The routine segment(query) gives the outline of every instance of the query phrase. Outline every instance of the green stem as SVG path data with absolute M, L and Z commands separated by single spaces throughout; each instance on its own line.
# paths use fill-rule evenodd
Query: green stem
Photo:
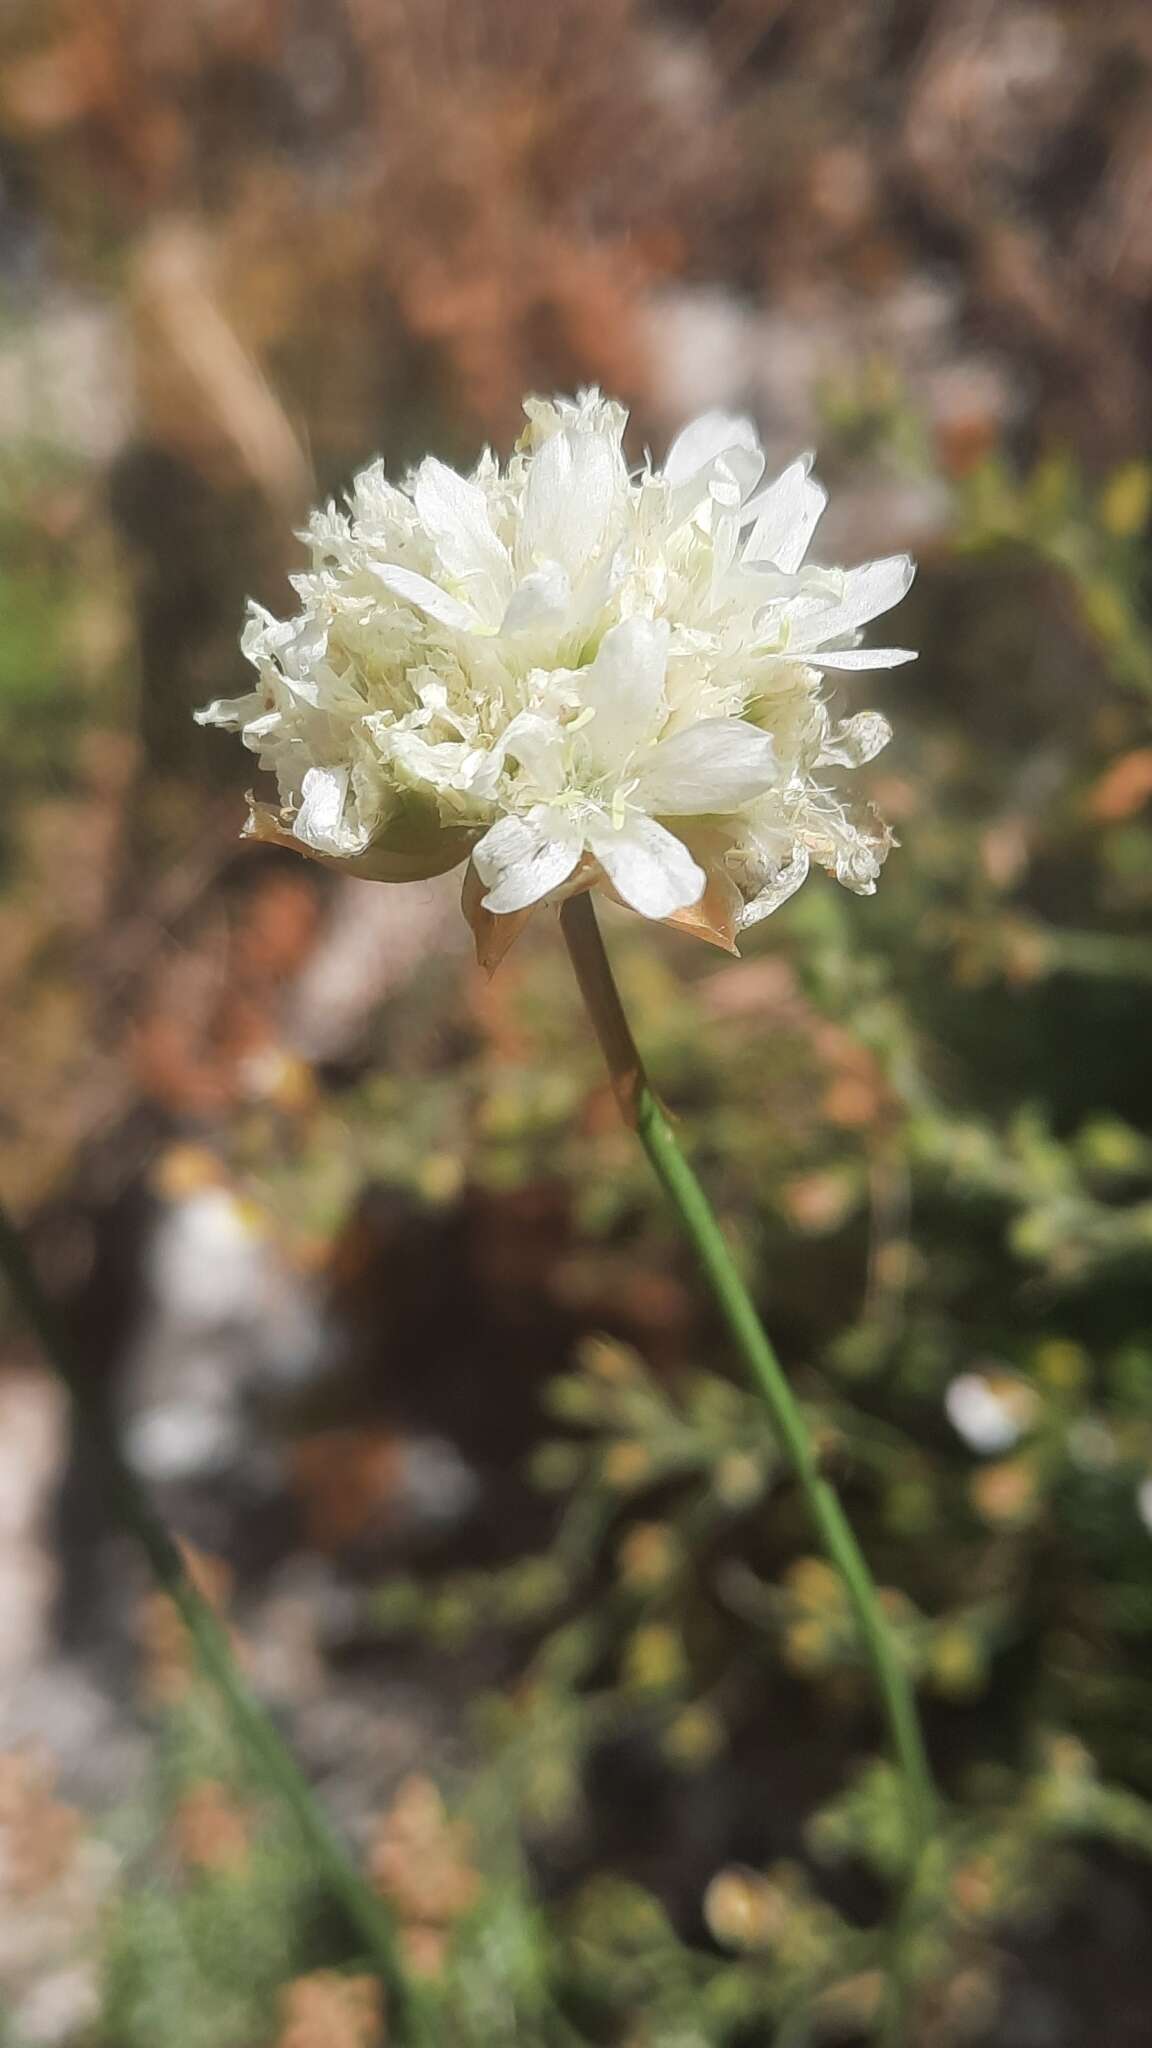
M 350 1860 L 319 1807 L 312 1788 L 238 1669 L 226 1629 L 192 1580 L 180 1550 L 121 1453 L 83 1367 L 40 1284 L 22 1239 L 0 1204 L 0 1264 L 16 1302 L 72 1397 L 87 1448 L 102 1464 L 111 1500 L 123 1524 L 135 1536 L 156 1578 L 180 1614 L 194 1647 L 201 1671 L 217 1691 L 243 1747 L 270 1788 L 291 1811 L 329 1889 L 355 1927 L 388 1993 L 390 2025 L 399 2041 L 414 2045 L 429 2038 L 419 2004 L 407 1979 L 388 1910 Z
M 824 1551 L 841 1577 L 876 1685 L 905 1792 L 909 1853 L 905 1899 L 897 1921 L 896 1957 L 881 2037 L 894 2048 L 905 2035 L 908 1993 L 900 1962 L 923 1859 L 935 1827 L 936 1797 L 911 1682 L 896 1653 L 869 1568 L 836 1493 L 821 1472 L 819 1458 L 800 1407 L 731 1254 L 705 1192 L 683 1152 L 651 1086 L 626 1017 L 588 892 L 566 900 L 561 910 L 561 924 L 580 986 L 620 1099 L 698 1261 L 731 1338 L 749 1374 L 763 1396 L 778 1437 L 790 1461 Z

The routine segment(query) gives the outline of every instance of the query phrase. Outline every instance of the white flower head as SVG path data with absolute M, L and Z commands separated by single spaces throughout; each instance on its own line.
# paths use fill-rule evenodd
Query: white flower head
M 1035 1421 L 1039 1404 L 1034 1388 L 1008 1373 L 994 1370 L 990 1372 L 968 1371 L 960 1374 L 949 1383 L 945 1395 L 945 1408 L 951 1424 L 972 1450 L 987 1456 L 999 1455 L 1015 1447 Z
M 804 457 L 763 486 L 764 459 L 751 421 L 709 412 L 675 438 L 662 469 L 630 469 L 622 449 L 626 412 L 590 390 L 573 399 L 527 401 L 527 429 L 505 468 L 487 451 L 467 478 L 428 457 L 397 487 L 375 463 L 357 477 L 344 512 L 331 505 L 310 521 L 311 570 L 294 579 L 301 610 L 285 623 L 253 606 L 242 645 L 258 676 L 251 695 L 209 706 L 199 719 L 236 730 L 278 782 L 280 809 L 254 804 L 248 830 L 354 872 L 392 880 L 420 878 L 468 861 L 464 900 L 483 957 L 494 963 L 536 905 L 594 886 L 647 917 L 671 920 L 725 945 L 792 895 L 816 860 L 856 893 L 872 893 L 891 835 L 867 808 L 849 805 L 824 776 L 868 762 L 890 737 L 884 718 L 866 710 L 835 723 L 823 698 L 824 676 L 905 662 L 908 650 L 862 648 L 861 629 L 904 597 L 914 570 L 902 555 L 846 571 L 804 564 L 826 498 Z

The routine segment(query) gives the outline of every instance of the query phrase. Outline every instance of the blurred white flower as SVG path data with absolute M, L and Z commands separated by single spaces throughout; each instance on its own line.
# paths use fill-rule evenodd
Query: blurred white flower
M 527 401 L 528 427 L 505 469 L 487 452 L 468 478 L 429 457 L 398 487 L 376 463 L 357 478 L 345 512 L 331 505 L 311 519 L 312 569 L 294 579 L 302 609 L 287 623 L 253 607 L 242 645 L 260 680 L 250 696 L 209 706 L 199 719 L 236 730 L 279 782 L 280 812 L 255 804 L 248 831 L 376 879 L 418 879 L 470 860 L 464 898 L 482 950 L 495 959 L 535 904 L 595 885 L 649 918 L 673 920 L 725 944 L 792 894 L 815 859 L 856 892 L 871 894 L 891 836 L 870 811 L 848 807 L 821 774 L 867 762 L 890 737 L 884 718 L 865 711 L 836 724 L 822 698 L 823 675 L 885 667 L 913 658 L 905 649 L 862 649 L 861 628 L 903 598 L 914 570 L 905 556 L 847 571 L 803 565 L 825 498 L 804 457 L 762 487 L 763 456 L 751 421 L 709 412 L 676 437 L 662 469 L 629 470 L 622 448 L 626 412 L 592 391 L 573 400 Z
M 985 1455 L 999 1454 L 1014 1447 L 1034 1420 L 1038 1404 L 1034 1389 L 1007 1374 L 988 1374 L 973 1371 L 960 1374 L 950 1382 L 945 1394 L 945 1408 L 951 1424 L 972 1450 Z
M 1136 1499 L 1137 1510 L 1140 1518 L 1147 1530 L 1152 1534 L 1152 1475 L 1143 1480 L 1137 1488 Z

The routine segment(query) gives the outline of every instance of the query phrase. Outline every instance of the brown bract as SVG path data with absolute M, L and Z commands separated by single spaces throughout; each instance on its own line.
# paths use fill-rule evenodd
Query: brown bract
M 476 829 L 446 827 L 422 833 L 414 831 L 407 837 L 371 845 L 361 854 L 335 857 L 312 849 L 291 831 L 292 814 L 259 802 L 249 793 L 250 814 L 241 835 L 244 839 L 284 847 L 316 861 L 338 873 L 385 882 L 423 881 L 450 871 L 467 856 L 480 834 Z
M 735 885 L 722 873 L 710 874 L 700 901 L 661 920 L 667 925 L 719 947 L 732 954 L 739 953 L 735 941 L 741 899 Z M 469 860 L 462 891 L 462 909 L 473 933 L 478 963 L 491 976 L 541 904 L 516 913 L 497 915 L 483 908 L 483 884 Z M 546 900 L 555 909 L 574 896 L 596 891 L 621 908 L 629 908 L 613 887 L 597 860 L 587 854 L 569 881 Z
M 448 827 L 412 837 L 409 844 L 372 845 L 362 854 L 342 858 L 321 853 L 304 844 L 291 830 L 291 813 L 259 802 L 249 793 L 250 814 L 240 836 L 248 842 L 277 846 L 300 854 L 336 872 L 370 880 L 393 883 L 427 880 L 449 872 L 466 859 L 460 906 L 472 932 L 478 965 L 491 977 L 541 904 L 508 914 L 496 914 L 484 908 L 485 887 L 469 855 L 480 834 L 478 828 Z M 734 882 L 720 869 L 711 869 L 700 901 L 660 921 L 735 955 L 741 898 Z M 573 896 L 595 890 L 620 907 L 627 908 L 594 857 L 586 854 L 568 882 L 546 899 L 554 909 Z

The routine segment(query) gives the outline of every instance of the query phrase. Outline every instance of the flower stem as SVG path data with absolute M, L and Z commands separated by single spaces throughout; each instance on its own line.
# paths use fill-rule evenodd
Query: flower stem
M 420 2008 L 404 1969 L 391 1920 L 385 1905 L 355 1867 L 330 1826 L 309 1783 L 238 1668 L 225 1627 L 193 1581 L 181 1551 L 121 1453 L 80 1360 L 40 1284 L 21 1236 L 0 1204 L 0 1265 L 16 1302 L 70 1394 L 89 1451 L 99 1460 L 119 1519 L 138 1541 L 156 1578 L 181 1615 L 203 1675 L 216 1690 L 240 1742 L 267 1785 L 291 1812 L 332 1896 L 340 1902 L 386 1988 L 391 2036 L 411 2048 L 428 2039 Z
M 685 1157 L 649 1081 L 629 1025 L 598 926 L 590 893 L 569 898 L 560 909 L 561 924 L 576 975 L 624 1112 L 633 1125 L 700 1266 L 725 1325 L 749 1375 L 765 1400 L 775 1431 L 789 1459 L 825 1553 L 839 1573 L 857 1623 L 885 1717 L 892 1752 L 903 1779 L 909 1854 L 904 1906 L 897 1920 L 897 1950 L 881 2036 L 892 2048 L 904 2039 L 908 1989 L 900 1959 L 923 1859 L 933 1833 L 937 1803 L 912 1685 L 897 1655 L 869 1568 L 835 1491 L 821 1473 L 819 1458 L 801 1409 L 734 1261 L 701 1183 Z

